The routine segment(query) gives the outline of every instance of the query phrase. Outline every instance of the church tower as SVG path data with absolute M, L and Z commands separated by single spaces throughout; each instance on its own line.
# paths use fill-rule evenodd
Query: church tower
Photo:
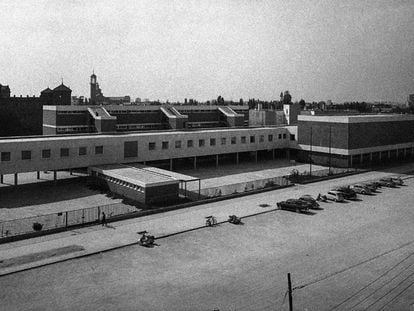
M 93 73 L 90 78 L 90 101 L 94 104 L 96 103 L 97 91 L 97 78 L 95 74 Z

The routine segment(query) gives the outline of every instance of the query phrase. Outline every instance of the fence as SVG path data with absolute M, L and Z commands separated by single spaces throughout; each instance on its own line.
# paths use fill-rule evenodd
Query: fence
M 112 204 L 63 212 L 30 217 L 0 222 L 0 239 L 3 238 L 31 233 L 38 231 L 47 231 L 79 225 L 99 222 L 102 213 L 103 211 L 108 219 L 121 215 L 132 213 L 136 213 L 137 209 L 135 207 L 126 205 L 121 203 Z
M 276 177 L 244 182 L 208 188 L 201 189 L 200 192 L 201 198 L 210 198 L 229 195 L 238 193 L 242 193 L 271 187 L 280 186 L 285 186 L 291 183 L 285 176 L 280 176 Z M 186 194 L 192 199 L 197 199 L 198 193 L 190 192 Z

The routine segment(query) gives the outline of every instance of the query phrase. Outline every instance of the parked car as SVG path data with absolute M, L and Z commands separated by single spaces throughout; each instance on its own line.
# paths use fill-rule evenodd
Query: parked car
M 390 177 L 385 177 L 380 179 L 382 180 L 392 182 L 396 183 L 395 184 L 400 186 L 404 184 L 404 181 L 400 178 L 402 177 L 396 176 L 392 176 Z
M 355 191 L 353 190 L 348 186 L 340 186 L 332 189 L 332 190 L 342 192 L 345 199 L 356 199 L 357 197 L 357 195 Z
M 330 191 L 328 191 L 327 194 L 323 195 L 327 198 L 325 199 L 331 200 L 335 202 L 344 202 L 344 198 L 343 193 L 338 191 L 332 190 Z
M 397 184 L 395 182 L 388 178 L 380 178 L 382 179 L 378 180 L 378 184 L 379 182 L 381 186 L 385 187 L 396 188 L 397 186 Z
M 311 209 L 311 204 L 308 202 L 302 200 L 294 199 L 289 199 L 285 201 L 278 202 L 277 205 L 280 209 L 303 213 L 309 212 L 310 207 Z
M 379 184 L 380 183 L 374 182 L 366 182 L 362 184 L 360 184 L 366 187 L 373 193 L 373 192 L 377 192 L 377 189 L 381 187 Z
M 371 189 L 368 187 L 362 184 L 353 184 L 355 185 L 351 185 L 350 188 L 351 189 L 357 193 L 367 195 L 372 193 Z
M 319 209 L 320 207 L 319 203 L 310 195 L 308 194 L 304 194 L 306 195 L 302 195 L 299 199 L 300 200 L 307 202 L 311 204 L 311 209 Z

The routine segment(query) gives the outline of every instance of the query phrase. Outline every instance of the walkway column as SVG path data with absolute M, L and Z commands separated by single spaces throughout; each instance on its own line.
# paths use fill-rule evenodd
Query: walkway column
M 258 160 L 258 152 L 256 149 L 255 156 L 255 161 L 257 164 Z
M 37 171 L 37 178 L 39 181 L 40 177 L 40 171 Z
M 404 158 L 408 157 L 407 156 L 407 148 L 404 148 Z
M 370 156 L 370 161 L 372 164 L 373 158 L 373 154 L 371 151 Z
M 360 154 L 360 164 L 364 163 L 363 162 L 363 154 Z
M 53 172 L 53 180 L 56 181 L 57 181 L 57 172 L 55 169 Z
M 4 182 L 3 178 L 3 174 L 0 174 L 0 183 L 3 184 Z
M 391 157 L 391 150 L 388 150 L 388 159 L 392 158 Z
M 71 176 L 72 174 L 73 176 L 73 172 L 72 169 L 69 170 Z
M 194 156 L 194 159 L 193 166 L 195 170 L 197 167 L 197 163 L 196 156 Z
M 14 185 L 17 186 L 18 184 L 18 173 L 15 173 L 14 176 Z
M 219 156 L 217 153 L 216 158 L 216 168 L 218 168 L 219 164 Z
M 170 162 L 170 171 L 174 170 L 173 169 L 173 160 L 171 157 Z
M 353 161 L 352 163 L 353 155 L 349 155 L 349 161 L 350 159 L 349 163 L 350 161 L 350 167 L 353 167 Z
M 379 154 L 379 162 L 381 162 L 382 155 L 382 151 L 380 151 Z
M 287 149 L 286 152 L 287 159 L 290 160 L 290 149 Z
M 146 165 L 146 161 L 145 162 L 144 160 L 143 165 Z
M 236 163 L 238 166 L 239 162 L 239 154 L 240 153 L 236 152 Z
M 272 159 L 275 160 L 275 149 L 272 149 Z

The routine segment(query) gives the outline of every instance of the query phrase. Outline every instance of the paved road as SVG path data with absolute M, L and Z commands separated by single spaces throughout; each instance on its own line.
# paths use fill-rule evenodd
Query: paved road
M 294 286 L 306 285 L 294 291 L 294 303 L 298 310 L 329 310 L 341 302 L 346 301 L 337 310 L 366 310 L 378 310 L 388 302 L 392 301 L 386 310 L 411 310 L 414 297 L 413 287 L 407 287 L 413 282 L 414 250 L 414 214 L 412 194 L 414 179 L 407 179 L 407 186 L 396 189 L 384 189 L 378 195 L 361 197 L 362 201 L 340 204 L 326 203 L 323 210 L 312 216 L 280 211 L 245 218 L 243 227 L 223 224 L 215 228 L 206 228 L 157 240 L 158 246 L 151 249 L 133 246 L 6 276 L 0 277 L 0 300 L 6 310 L 211 310 L 274 310 L 287 309 L 286 303 L 282 306 L 286 285 L 286 272 L 292 272 Z M 157 236 L 174 228 L 203 221 L 203 215 L 209 213 L 225 218 L 232 211 L 238 214 L 258 208 L 259 204 L 267 203 L 274 208 L 277 201 L 307 193 L 314 194 L 325 191 L 333 185 L 370 179 L 389 174 L 380 172 L 371 172 L 345 178 L 254 195 L 173 212 L 114 224 L 113 228 L 94 228 L 95 244 L 104 245 L 107 240 L 127 239 L 130 233 L 126 228 L 135 230 L 152 225 L 151 231 Z M 67 237 L 87 237 L 86 231 L 79 234 L 56 239 L 56 246 Z M 363 288 L 388 271 L 389 272 L 364 290 Z

